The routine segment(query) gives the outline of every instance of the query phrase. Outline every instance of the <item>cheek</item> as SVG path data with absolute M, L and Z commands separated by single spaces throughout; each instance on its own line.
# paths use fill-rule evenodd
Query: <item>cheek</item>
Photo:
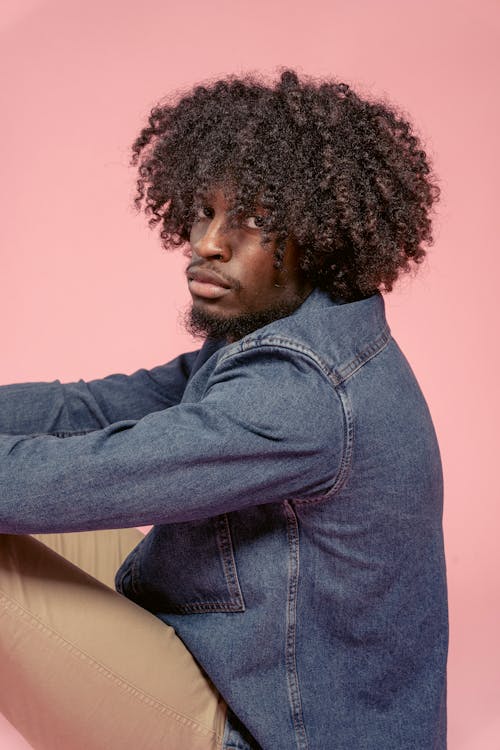
M 275 283 L 279 283 L 278 272 L 273 266 L 273 260 L 266 257 L 264 258 L 261 256 L 257 261 L 251 264 L 247 269 L 247 278 L 248 284 L 252 286 L 257 292 L 268 295 L 276 291 Z

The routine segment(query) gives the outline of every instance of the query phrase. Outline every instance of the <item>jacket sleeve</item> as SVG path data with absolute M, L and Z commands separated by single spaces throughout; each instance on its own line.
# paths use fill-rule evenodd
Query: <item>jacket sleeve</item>
M 0 436 L 0 533 L 43 533 L 126 527 L 195 520 L 254 505 L 288 499 L 316 497 L 330 488 L 342 464 L 344 425 L 341 403 L 328 378 L 308 356 L 282 347 L 257 347 L 219 358 L 202 399 L 194 403 L 184 401 L 167 409 L 151 413 L 139 420 L 123 420 L 84 435 L 61 438 L 49 435 Z
M 63 384 L 59 381 L 24 383 L 0 386 L 0 433 L 14 435 L 40 433 L 62 435 L 101 429 L 105 426 L 124 419 L 139 419 L 149 413 L 169 407 L 180 402 L 191 370 L 199 354 L 198 350 L 180 355 L 168 363 L 149 370 L 141 369 L 130 375 L 113 374 L 101 379 Z

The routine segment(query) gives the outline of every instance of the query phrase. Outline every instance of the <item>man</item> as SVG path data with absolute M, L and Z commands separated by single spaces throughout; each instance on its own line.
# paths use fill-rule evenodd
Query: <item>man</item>
M 287 69 L 273 87 L 250 77 L 228 77 L 155 108 L 132 149 L 139 172 L 137 206 L 144 205 L 167 247 L 184 246 L 188 260 L 186 276 L 193 302 L 185 320 L 188 331 L 205 339 L 201 348 L 156 369 L 84 383 L 3 386 L 0 399 L 0 527 L 11 550 L 27 535 L 114 529 L 153 524 L 153 529 L 122 559 L 114 581 L 118 592 L 172 627 L 223 699 L 223 736 L 205 738 L 205 747 L 316 750 L 443 750 L 446 746 L 446 662 L 448 635 L 445 564 L 442 530 L 442 472 L 438 445 L 429 410 L 411 368 L 389 331 L 381 291 L 390 291 L 397 276 L 425 257 L 422 243 L 431 243 L 430 209 L 439 195 L 425 154 L 407 122 L 389 106 L 360 99 L 347 85 L 300 78 Z M 161 747 L 203 747 L 170 734 Z M 126 736 L 134 709 L 120 719 Z M 11 564 L 17 579 L 28 576 Z M 100 622 L 96 601 L 92 618 Z

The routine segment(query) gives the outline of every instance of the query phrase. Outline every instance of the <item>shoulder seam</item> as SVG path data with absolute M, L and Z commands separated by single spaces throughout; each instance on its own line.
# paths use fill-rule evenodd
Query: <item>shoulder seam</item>
M 253 349 L 263 349 L 267 347 L 276 347 L 282 349 L 296 352 L 310 359 L 327 378 L 334 387 L 335 384 L 334 372 L 330 369 L 325 361 L 311 349 L 296 341 L 285 337 L 274 335 L 259 339 L 254 339 L 241 343 L 238 347 L 228 351 L 223 354 L 218 361 L 217 365 L 221 364 L 228 359 L 237 356 Z
M 361 351 L 357 353 L 354 357 L 341 367 L 332 369 L 323 358 L 313 350 L 296 340 L 287 337 L 276 335 L 267 335 L 263 337 L 256 337 L 238 342 L 236 346 L 231 346 L 219 359 L 217 365 L 232 357 L 254 349 L 269 347 L 276 347 L 293 351 L 311 359 L 329 380 L 335 388 L 347 380 L 368 361 L 385 348 L 391 339 L 391 332 L 387 323 L 376 338 Z
M 381 352 L 389 343 L 392 337 L 390 329 L 387 324 L 378 336 L 367 346 L 350 361 L 336 371 L 337 381 L 337 385 L 344 383 L 367 362 Z

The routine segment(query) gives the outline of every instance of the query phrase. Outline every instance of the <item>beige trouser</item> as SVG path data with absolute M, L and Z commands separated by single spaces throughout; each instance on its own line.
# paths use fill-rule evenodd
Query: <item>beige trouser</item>
M 114 590 L 114 575 L 122 560 L 143 536 L 136 528 L 59 534 L 27 535 L 0 535 L 0 710 L 36 750 L 221 750 L 227 706 L 218 692 L 172 628 Z

